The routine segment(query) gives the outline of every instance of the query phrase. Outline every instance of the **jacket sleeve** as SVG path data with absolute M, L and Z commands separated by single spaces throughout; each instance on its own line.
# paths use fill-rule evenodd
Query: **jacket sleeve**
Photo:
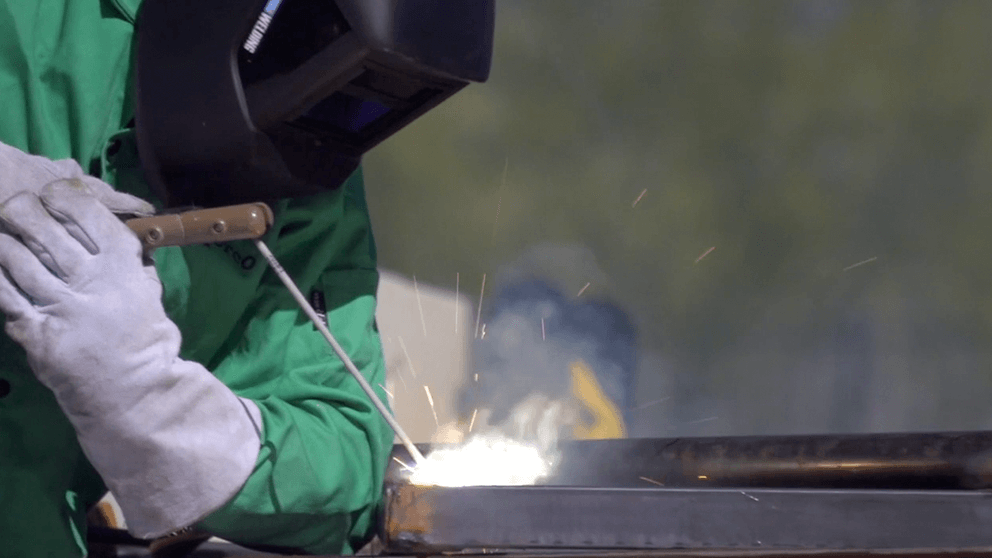
M 243 319 L 237 342 L 212 371 L 236 393 L 256 402 L 262 414 L 261 450 L 254 469 L 237 496 L 199 523 L 199 527 L 230 541 L 329 554 L 347 554 L 358 550 L 373 534 L 382 494 L 382 482 L 394 436 L 369 400 L 272 272 L 266 271 Z M 375 252 L 359 173 L 341 192 L 279 203 L 276 209 L 278 230 L 271 235 L 272 249 L 303 292 L 324 301 L 329 328 L 384 401 L 385 366 L 374 320 L 376 286 Z

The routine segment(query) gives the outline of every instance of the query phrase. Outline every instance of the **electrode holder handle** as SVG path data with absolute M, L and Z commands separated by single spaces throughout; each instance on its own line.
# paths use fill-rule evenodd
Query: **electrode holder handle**
M 158 215 L 150 217 L 130 219 L 124 223 L 137 234 L 146 250 L 168 246 L 180 246 L 259 238 L 265 234 L 274 223 L 273 211 L 263 202 L 253 203 L 206 209 L 199 209 L 173 214 Z

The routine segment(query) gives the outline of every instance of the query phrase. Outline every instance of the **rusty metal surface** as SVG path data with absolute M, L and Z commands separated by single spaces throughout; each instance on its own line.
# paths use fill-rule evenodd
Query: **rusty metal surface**
M 925 551 L 907 550 L 868 551 L 860 550 L 838 551 L 807 550 L 801 551 L 716 551 L 710 550 L 700 551 L 611 552 L 531 553 L 487 554 L 456 554 L 457 558 L 668 558 L 794 558 L 801 557 L 824 558 L 987 558 L 992 556 L 992 547 L 969 549 L 938 549 Z M 250 551 L 239 547 L 233 548 L 229 545 L 207 543 L 190 554 L 186 558 L 257 558 L 295 555 L 276 554 Z M 150 557 L 150 554 L 123 554 L 129 558 Z M 423 556 L 403 555 L 394 555 L 393 558 L 423 558 Z M 323 556 L 323 558 L 344 558 L 335 556 Z M 449 557 L 454 555 L 444 554 Z
M 728 487 L 948 489 L 992 488 L 992 431 L 972 432 L 736 437 L 575 441 L 562 444 L 560 465 L 555 474 L 540 484 L 555 486 L 620 487 L 648 487 L 660 482 L 667 487 Z M 396 483 L 404 482 L 405 470 L 393 461 L 387 478 Z M 397 449 L 393 455 L 405 462 L 411 461 L 402 449 Z M 430 445 L 420 449 L 429 453 Z
M 525 553 L 493 554 L 456 554 L 460 558 L 492 558 L 496 556 L 504 556 L 508 558 L 794 558 L 798 557 L 827 558 L 985 558 L 992 556 L 992 546 L 966 549 L 900 550 L 804 550 L 798 551 L 764 550 L 684 550 L 641 552 L 584 552 L 562 553 Z
M 794 558 L 801 557 L 824 558 L 987 558 L 992 556 L 992 546 L 983 548 L 946 550 L 938 549 L 927 551 L 910 550 L 876 551 L 853 550 L 849 551 L 671 551 L 659 551 L 648 553 L 619 553 L 613 552 L 537 554 L 530 553 L 492 554 L 456 554 L 457 558 L 495 558 L 501 556 L 507 558 Z M 301 556 L 249 551 L 239 547 L 232 549 L 231 545 L 207 544 L 190 553 L 187 558 L 258 558 L 282 556 Z M 130 558 L 151 557 L 148 553 L 136 554 L 127 553 L 122 555 Z M 392 558 L 422 558 L 424 556 L 396 555 Z M 323 558 L 345 558 L 336 556 L 323 556 Z M 448 554 L 436 556 L 453 556 Z
M 556 550 L 714 550 L 754 551 L 880 549 L 959 549 L 992 546 L 992 494 L 981 491 L 816 490 L 793 489 L 633 489 L 542 487 L 479 487 L 449 488 L 396 485 L 388 487 L 382 539 L 389 553 L 435 554 L 447 551 L 551 549 Z

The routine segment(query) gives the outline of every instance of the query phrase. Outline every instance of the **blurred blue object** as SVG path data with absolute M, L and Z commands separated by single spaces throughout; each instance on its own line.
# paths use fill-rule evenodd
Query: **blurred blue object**
M 624 423 L 629 424 L 637 359 L 637 344 L 635 327 L 625 312 L 613 302 L 591 299 L 571 300 L 542 279 L 530 278 L 504 286 L 492 299 L 472 351 L 472 371 L 462 395 L 460 412 L 463 417 L 470 416 L 474 409 L 490 409 L 490 423 L 501 423 L 513 407 L 531 394 L 538 393 L 555 400 L 571 397 L 574 389 L 574 363 L 581 362 L 594 376 L 603 394 L 621 414 Z

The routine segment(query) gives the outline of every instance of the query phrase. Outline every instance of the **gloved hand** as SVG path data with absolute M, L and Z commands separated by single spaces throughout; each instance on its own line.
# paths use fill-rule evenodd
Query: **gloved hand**
M 260 412 L 252 401 L 240 399 L 200 364 L 179 359 L 180 331 L 168 318 L 160 301 L 161 287 L 154 266 L 143 260 L 139 239 L 80 181 L 57 181 L 42 188 L 39 195 L 23 192 L 0 204 L 0 221 L 8 232 L 0 233 L 0 307 L 7 316 L 6 332 L 26 350 L 30 366 L 39 380 L 51 390 L 75 429 L 84 452 L 118 500 L 130 530 L 138 537 L 153 537 L 188 526 L 224 504 L 236 494 L 253 469 L 259 448 Z
M 38 194 L 45 185 L 58 179 L 78 179 L 89 187 L 97 199 L 116 214 L 146 216 L 154 213 L 154 207 L 141 199 L 116 191 L 109 185 L 92 176 L 87 176 L 75 160 L 69 159 L 54 161 L 46 158 L 28 154 L 16 148 L 0 142 L 0 168 L 3 172 L 0 176 L 0 202 L 4 202 L 14 195 L 25 191 Z

